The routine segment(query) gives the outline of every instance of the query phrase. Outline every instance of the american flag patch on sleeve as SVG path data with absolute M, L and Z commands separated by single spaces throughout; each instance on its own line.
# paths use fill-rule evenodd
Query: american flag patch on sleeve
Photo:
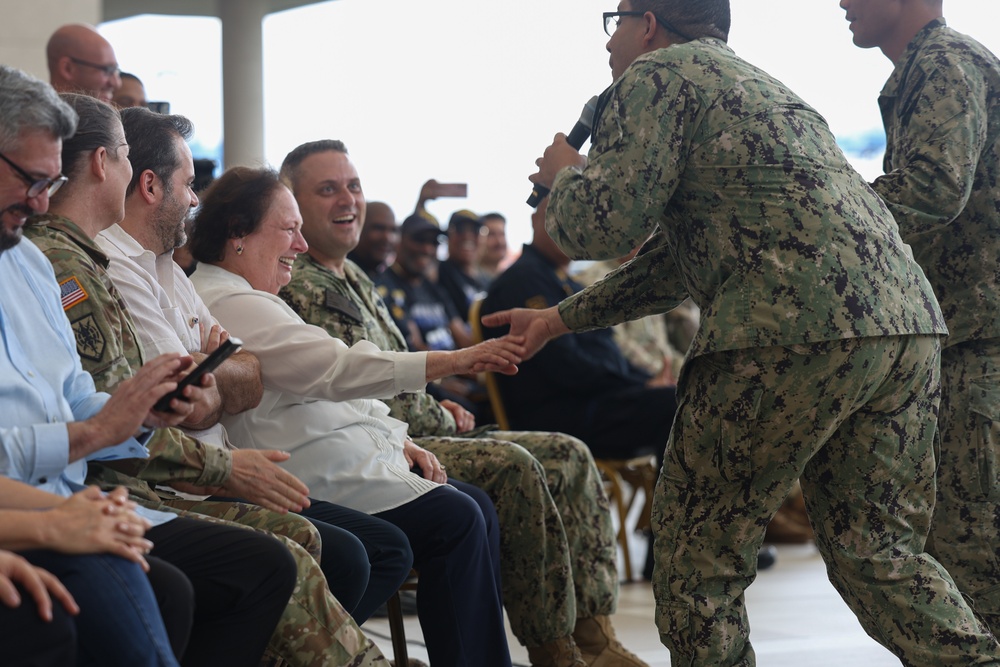
M 64 311 L 88 299 L 88 295 L 81 285 L 78 279 L 74 276 L 60 283 L 61 301 Z

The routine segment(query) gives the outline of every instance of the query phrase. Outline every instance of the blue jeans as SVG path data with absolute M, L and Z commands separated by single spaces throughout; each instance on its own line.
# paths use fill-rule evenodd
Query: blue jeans
M 29 551 L 22 554 L 29 562 L 52 573 L 67 587 L 80 608 L 80 614 L 74 618 L 76 628 L 78 665 L 172 667 L 178 667 L 149 579 L 138 565 L 116 556 L 106 555 L 68 555 L 47 551 Z M 190 586 L 182 576 L 178 582 L 179 589 Z M 4 647 L 12 645 L 4 640 Z

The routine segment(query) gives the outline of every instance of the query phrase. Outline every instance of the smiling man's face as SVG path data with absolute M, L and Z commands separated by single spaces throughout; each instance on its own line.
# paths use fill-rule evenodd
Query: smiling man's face
M 30 215 L 47 212 L 49 206 L 48 193 L 44 191 L 36 197 L 28 198 L 27 193 L 30 182 L 5 161 L 0 160 L 0 251 L 11 248 L 20 241 L 24 223 Z M 22 133 L 14 147 L 3 152 L 5 157 L 36 179 L 58 177 L 61 169 L 61 140 L 44 131 L 36 130 Z
M 310 247 L 310 253 L 316 255 L 320 260 L 327 259 L 342 260 L 358 243 L 366 211 L 366 202 L 357 171 L 347 154 L 333 150 L 313 154 L 304 159 L 298 169 L 295 194 L 303 220 L 302 232 Z

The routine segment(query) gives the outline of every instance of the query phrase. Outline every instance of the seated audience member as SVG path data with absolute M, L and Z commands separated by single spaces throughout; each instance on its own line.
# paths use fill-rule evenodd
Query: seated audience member
M 75 286 L 59 288 L 47 259 L 29 242 L 20 243 L 22 226 L 30 213 L 45 213 L 49 196 L 66 180 L 61 174 L 61 142 L 75 132 L 76 115 L 48 86 L 16 70 L 0 66 L 0 154 L 6 164 L 0 171 L 0 212 L 0 331 L 5 342 L 0 360 L 0 395 L 4 396 L 4 408 L 0 413 L 0 474 L 48 493 L 35 494 L 23 508 L 48 509 L 82 489 L 88 461 L 146 457 L 145 442 L 149 429 L 180 423 L 192 410 L 187 400 L 172 399 L 170 412 L 153 412 L 153 405 L 175 387 L 181 371 L 192 361 L 179 355 L 164 355 L 148 362 L 112 396 L 95 391 L 92 378 L 81 369 L 72 330 L 62 311 L 62 303 L 82 297 Z M 145 534 L 152 544 L 149 554 L 174 565 L 188 578 L 194 590 L 195 610 L 191 634 L 182 661 L 185 665 L 256 664 L 294 585 L 294 564 L 283 546 L 271 538 L 248 531 L 138 509 L 152 524 Z M 120 126 L 114 147 L 104 148 L 93 167 L 107 177 L 126 182 L 130 169 L 121 148 L 126 145 Z M 184 396 L 200 401 L 201 388 L 188 387 Z M 142 623 L 142 615 L 135 615 L 122 623 Z M 152 627 L 135 629 L 139 633 L 157 631 Z M 160 664 L 150 661 L 130 662 L 121 664 Z M 149 646 L 137 654 L 149 656 Z
M 95 240 L 111 261 L 107 271 L 132 315 L 140 343 L 147 353 L 181 352 L 201 361 L 227 333 L 221 328 L 172 257 L 175 249 L 186 243 L 185 218 L 199 200 L 189 187 L 195 170 L 187 142 L 193 127 L 183 116 L 156 114 L 146 110 L 126 110 L 122 116 L 133 174 L 125 204 L 125 219 L 102 232 Z M 260 503 L 278 511 L 296 511 L 313 521 L 322 539 L 321 566 L 334 596 L 361 624 L 395 592 L 411 570 L 411 560 L 405 536 L 391 524 L 350 509 L 321 501 L 313 502 L 304 495 L 308 490 L 295 478 L 272 462 L 286 458 L 287 453 L 231 449 L 232 459 L 244 469 L 253 468 L 266 483 Z M 218 418 L 258 406 L 262 392 L 259 365 L 254 355 L 241 350 L 222 363 L 214 373 L 217 382 L 213 411 L 181 425 L 202 442 L 225 449 L 229 440 Z M 150 189 L 161 196 L 149 196 Z
M 432 222 L 417 213 L 404 220 L 400 228 L 400 239 L 395 260 L 391 266 L 376 277 L 376 284 L 396 323 L 406 335 L 408 347 L 411 351 L 450 350 L 467 347 L 471 344 L 471 336 L 467 326 L 439 285 L 428 277 L 429 270 L 435 264 L 438 245 L 444 233 Z
M 564 434 L 486 431 L 477 437 L 454 437 L 475 427 L 474 417 L 455 403 L 436 400 L 422 390 L 386 399 L 391 416 L 407 423 L 413 441 L 435 454 L 453 477 L 473 484 L 490 494 L 500 520 L 502 595 L 514 634 L 527 647 L 533 667 L 579 665 L 578 643 L 589 665 L 602 655 L 602 665 L 644 665 L 615 639 L 609 616 L 614 613 L 618 590 L 614 534 L 601 478 L 584 443 Z M 310 248 L 296 259 L 290 282 L 278 293 L 301 318 L 351 345 L 366 339 L 385 351 L 406 352 L 405 342 L 370 280 L 348 254 L 370 223 L 371 204 L 366 205 L 360 178 L 342 141 L 324 140 L 301 145 L 286 156 L 281 168 L 281 180 L 292 189 L 302 215 L 302 233 Z M 351 223 L 332 224 L 351 218 Z
M 451 301 L 453 308 L 463 322 L 468 325 L 468 309 L 474 301 L 485 296 L 485 284 L 479 276 L 475 264 L 484 235 L 485 229 L 477 216 L 467 209 L 453 213 L 450 219 L 447 231 L 448 245 L 448 257 L 440 263 L 438 270 L 438 284 Z
M 114 50 L 110 43 L 91 26 L 83 24 L 69 24 L 58 28 L 51 36 L 46 47 L 46 55 L 51 85 L 59 92 L 81 93 L 109 102 L 122 84 L 120 72 Z
M 394 212 L 388 205 L 382 202 L 368 202 L 365 219 L 357 245 L 349 254 L 349 258 L 364 270 L 370 279 L 375 280 L 377 276 L 386 270 L 389 264 L 393 261 L 399 239 L 399 232 Z
M 506 219 L 501 213 L 493 212 L 484 215 L 479 219 L 487 231 L 485 239 L 481 245 L 477 260 L 477 268 L 481 280 L 487 287 L 506 267 L 508 251 L 509 250 L 506 235 Z
M 292 549 L 302 584 L 286 607 L 269 647 L 292 665 L 320 665 L 334 656 L 343 662 L 356 658 L 356 650 L 375 650 L 360 633 L 328 591 L 326 579 L 310 555 L 301 548 L 317 541 L 313 527 L 297 516 L 272 513 L 308 506 L 307 487 L 272 462 L 288 455 L 282 452 L 232 451 L 224 448 L 224 435 L 201 430 L 206 440 L 194 440 L 173 429 L 160 429 L 149 442 L 154 455 L 136 472 L 136 462 L 91 464 L 88 478 L 105 485 L 121 484 L 154 507 L 180 510 L 193 518 L 206 515 L 273 532 Z M 65 316 L 71 321 L 81 359 L 99 387 L 112 392 L 141 365 L 144 355 L 133 322 L 120 295 L 105 273 L 108 259 L 93 241 L 99 231 L 122 219 L 132 159 L 119 116 L 110 106 L 83 95 L 63 94 L 80 117 L 79 134 L 63 143 L 62 164 L 71 181 L 53 198 L 51 214 L 31 218 L 27 231 L 53 264 L 58 279 L 87 297 L 64 300 Z M 344 591 L 363 590 L 369 575 L 364 547 L 348 533 L 349 543 L 327 542 L 328 559 L 338 557 L 339 572 L 331 570 L 331 581 L 354 575 L 360 581 L 348 583 Z M 186 481 L 195 486 L 209 486 L 212 493 L 244 497 L 265 507 L 226 502 L 198 502 L 180 499 L 166 491 L 155 492 L 148 482 L 177 485 Z M 211 398 L 195 402 L 184 423 L 205 425 L 205 416 L 221 404 L 216 386 L 207 386 L 200 393 Z M 218 377 L 223 380 L 240 371 L 256 374 L 256 361 L 237 353 L 230 368 L 220 367 Z M 227 393 L 223 405 L 256 404 L 260 397 L 259 377 L 252 377 L 257 389 L 246 389 L 240 398 Z M 169 136 L 152 138 L 158 155 L 170 155 L 184 140 Z M 134 112 L 169 124 L 169 119 L 138 108 Z M 125 165 L 110 169 L 112 149 Z M 395 581 L 396 586 L 410 568 L 407 557 Z M 162 180 L 145 191 L 163 194 Z M 175 182 L 177 199 L 184 188 Z M 139 142 L 135 149 L 143 156 L 143 143 Z M 348 648 L 338 654 L 337 644 Z M 405 549 L 405 538 L 400 536 L 401 548 Z
M 183 655 L 191 627 L 194 600 L 190 582 L 180 571 L 157 559 L 144 557 L 152 545 L 143 536 L 150 523 L 136 514 L 122 487 L 107 495 L 92 487 L 64 499 L 0 476 L 0 530 L 0 548 L 20 552 L 0 551 L 0 641 L 4 648 L 4 666 L 64 667 L 76 664 L 125 665 L 178 665 L 175 656 Z M 38 507 L 51 507 L 40 513 Z
M 567 336 L 554 341 L 522 365 L 517 375 L 498 377 L 506 410 L 512 426 L 520 430 L 557 430 L 583 439 L 597 458 L 621 459 L 653 452 L 660 458 L 669 433 L 676 405 L 675 390 L 664 378 L 651 376 L 630 365 L 615 344 L 611 331 L 605 329 Z M 566 273 L 570 260 L 549 237 L 544 228 L 545 200 L 532 215 L 533 243 L 525 245 L 520 258 L 494 281 L 483 304 L 483 315 L 515 307 L 546 308 L 583 288 Z M 485 329 L 486 336 L 502 335 L 498 329 Z
M 440 238 L 444 235 L 436 225 L 421 214 L 412 214 L 400 226 L 400 240 L 394 264 L 375 278 L 378 291 L 385 302 L 397 326 L 404 334 L 408 349 L 412 351 L 451 350 L 467 347 L 472 343 L 470 330 L 444 291 L 430 276 L 437 271 L 436 254 Z M 477 420 L 489 414 L 486 388 L 474 377 L 450 376 L 428 387 L 428 391 L 436 398 L 455 402 L 476 416 Z
M 147 102 L 145 89 L 141 80 L 136 76 L 130 73 L 120 71 L 121 87 L 114 94 L 112 98 L 112 104 L 119 109 L 134 107 L 147 107 Z
M 447 478 L 435 456 L 415 445 L 406 434 L 406 424 L 389 417 L 386 404 L 366 397 L 385 397 L 422 389 L 427 382 L 447 374 L 488 370 L 514 372 L 522 340 L 507 338 L 455 352 L 385 353 L 364 340 L 349 348 L 319 328 L 304 323 L 276 294 L 290 280 L 296 254 L 308 248 L 300 233 L 301 221 L 294 197 L 270 170 L 237 167 L 224 173 L 207 191 L 194 224 L 191 248 L 200 265 L 191 278 L 212 314 L 259 359 L 265 392 L 259 408 L 221 418 L 232 438 L 246 447 L 285 449 L 292 457 L 280 464 L 301 478 L 317 497 L 370 513 L 401 528 L 410 541 L 419 578 L 418 611 L 431 662 L 437 667 L 464 665 L 510 665 L 499 595 L 498 539 L 495 512 L 487 496 L 477 488 Z M 343 218 L 357 218 L 361 211 L 347 211 Z

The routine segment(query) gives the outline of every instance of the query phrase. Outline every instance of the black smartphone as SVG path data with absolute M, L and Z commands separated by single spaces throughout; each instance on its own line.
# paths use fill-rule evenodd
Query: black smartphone
M 242 346 L 242 340 L 231 336 L 221 344 L 218 348 L 210 354 L 191 372 L 179 381 L 176 389 L 164 395 L 154 406 L 154 410 L 162 412 L 171 412 L 170 403 L 173 398 L 185 399 L 182 394 L 184 388 L 192 384 L 199 385 L 204 374 L 211 372 Z

